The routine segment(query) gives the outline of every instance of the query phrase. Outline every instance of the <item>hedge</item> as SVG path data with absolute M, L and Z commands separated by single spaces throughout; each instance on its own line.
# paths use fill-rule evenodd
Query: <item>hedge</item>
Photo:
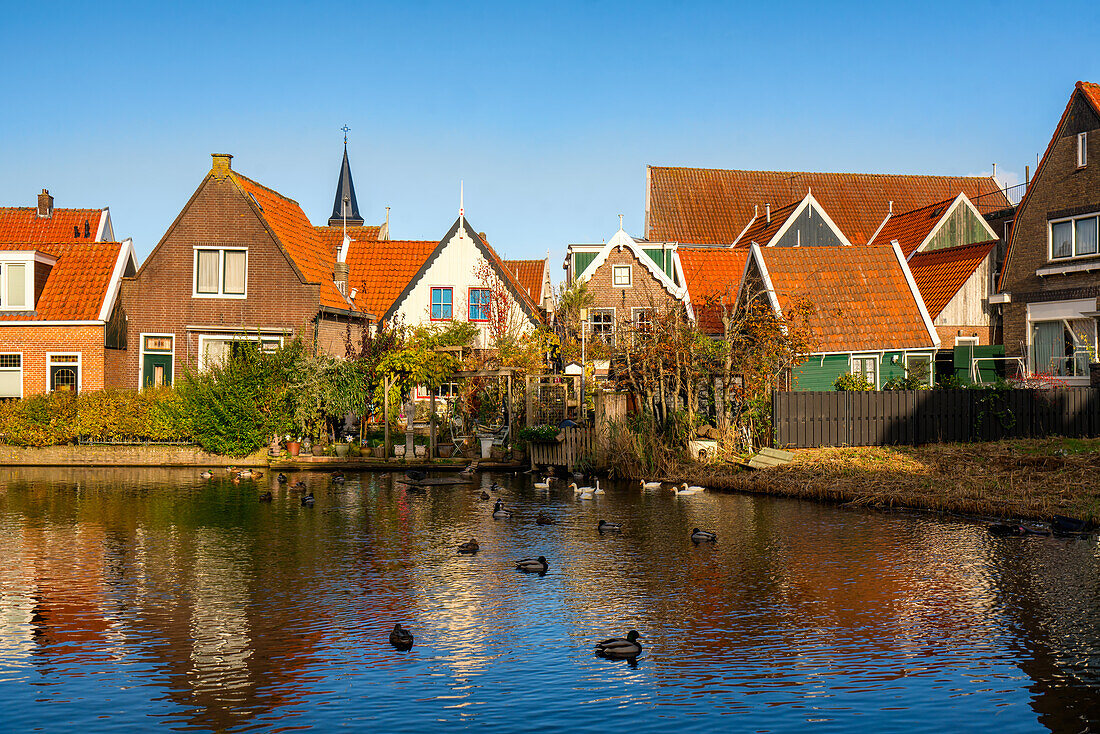
M 128 390 L 107 390 L 81 393 L 55 392 L 0 404 L 0 442 L 16 446 L 40 447 L 73 443 L 79 438 L 107 442 L 168 442 L 190 440 L 190 433 L 178 410 L 179 397 L 172 389 L 138 391 Z

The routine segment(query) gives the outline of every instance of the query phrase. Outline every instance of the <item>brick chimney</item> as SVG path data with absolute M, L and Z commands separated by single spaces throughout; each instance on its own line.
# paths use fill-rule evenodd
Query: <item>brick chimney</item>
M 211 173 L 216 177 L 227 177 L 231 170 L 231 163 L 232 155 L 225 153 L 212 153 L 212 168 Z
M 347 291 L 349 275 L 349 267 L 347 262 L 337 261 L 334 266 L 334 282 L 340 292 L 346 295 Z
M 53 198 L 49 193 L 47 189 L 43 189 L 37 198 L 37 216 L 41 218 L 48 218 L 52 217 L 53 205 Z

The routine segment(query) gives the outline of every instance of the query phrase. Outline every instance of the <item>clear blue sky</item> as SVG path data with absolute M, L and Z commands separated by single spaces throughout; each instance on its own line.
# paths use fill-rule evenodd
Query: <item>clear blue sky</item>
M 59 206 L 110 206 L 118 237 L 132 236 L 141 259 L 154 247 L 209 168 L 211 151 L 234 153 L 233 167 L 297 200 L 313 222 L 322 223 L 331 211 L 345 122 L 352 128 L 350 151 L 361 211 L 367 220 L 380 223 L 389 204 L 394 238 L 438 239 L 456 217 L 461 178 L 469 220 L 509 257 L 540 256 L 548 249 L 559 263 L 566 243 L 608 239 L 623 212 L 629 232 L 642 234 L 645 164 L 758 169 L 966 174 L 990 171 L 1019 175 L 1044 147 L 1077 79 L 1100 81 L 1100 11 L 1095 3 L 954 2 L 906 6 L 877 2 L 864 5 L 737 3 L 349 3 L 302 7 L 278 2 L 236 3 L 34 4 L 5 2 L 0 25 L 3 112 L 0 116 L 0 205 L 33 205 L 36 191 L 49 187 Z

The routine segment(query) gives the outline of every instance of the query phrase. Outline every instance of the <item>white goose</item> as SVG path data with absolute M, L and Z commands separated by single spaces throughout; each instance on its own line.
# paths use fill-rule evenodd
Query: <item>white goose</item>
M 547 477 L 541 482 L 536 481 L 533 485 L 535 489 L 544 490 L 548 490 L 550 487 L 551 477 Z
M 604 495 L 606 490 L 601 489 L 599 485 L 599 479 L 596 480 L 596 485 L 593 491 L 593 495 Z
M 691 488 L 685 483 L 682 485 L 683 489 L 673 486 L 672 490 L 676 496 L 692 496 L 700 493 L 700 490 Z
M 659 489 L 662 487 L 662 482 L 656 481 L 647 482 L 644 480 L 639 480 L 640 486 L 642 490 Z
M 698 493 L 706 492 L 706 488 L 701 486 L 695 485 L 690 486 L 685 483 L 684 482 L 681 486 L 685 489 L 691 492 Z

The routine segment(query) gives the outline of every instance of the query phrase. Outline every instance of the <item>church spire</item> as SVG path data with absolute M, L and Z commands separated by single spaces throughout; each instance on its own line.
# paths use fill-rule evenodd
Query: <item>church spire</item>
M 349 226 L 360 226 L 365 223 L 359 213 L 347 152 L 347 133 L 350 129 L 345 125 L 343 129 L 345 134 L 343 159 L 339 176 L 332 214 L 328 222 L 329 226 L 343 226 L 345 222 Z

